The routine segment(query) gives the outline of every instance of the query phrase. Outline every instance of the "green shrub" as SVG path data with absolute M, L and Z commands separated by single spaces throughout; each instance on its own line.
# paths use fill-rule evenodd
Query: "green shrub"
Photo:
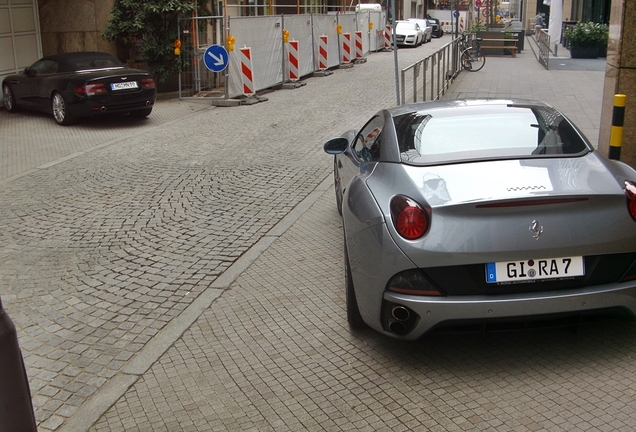
M 474 22 L 461 33 L 466 34 L 473 34 L 478 32 L 479 31 L 485 31 L 488 29 L 485 25 L 478 22 Z
M 130 49 L 139 42 L 142 48 L 144 60 L 149 63 L 149 71 L 159 83 L 169 81 L 172 74 L 184 67 L 179 56 L 175 56 L 173 43 L 177 36 L 177 22 L 179 17 L 189 16 L 199 8 L 203 2 L 199 0 L 195 2 L 191 0 L 114 0 L 111 11 L 112 15 L 101 35 L 105 40 L 116 41 L 123 47 Z
M 598 46 L 603 43 L 607 43 L 608 26 L 606 24 L 590 23 L 578 23 L 574 26 L 566 28 L 564 32 L 564 36 L 568 41 L 568 46 L 571 48 L 593 48 Z

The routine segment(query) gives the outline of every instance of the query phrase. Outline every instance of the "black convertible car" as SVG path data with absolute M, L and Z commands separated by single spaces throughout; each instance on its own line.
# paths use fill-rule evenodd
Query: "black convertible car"
M 39 110 L 52 114 L 56 122 L 61 125 L 73 124 L 77 118 L 116 113 L 129 113 L 135 117 L 144 118 L 151 113 L 156 97 L 156 88 L 154 80 L 147 71 L 129 68 L 115 57 L 109 54 L 97 52 L 76 52 L 48 56 L 40 59 L 21 73 L 5 77 L 2 84 L 4 103 L 7 110 L 13 112 L 20 108 Z

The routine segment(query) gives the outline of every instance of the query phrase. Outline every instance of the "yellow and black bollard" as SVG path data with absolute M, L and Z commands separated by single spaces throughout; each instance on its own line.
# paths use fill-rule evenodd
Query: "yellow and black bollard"
M 623 130 L 625 113 L 626 99 L 626 94 L 616 94 L 614 97 L 614 104 L 612 120 L 612 124 L 610 138 L 609 159 L 620 160 L 620 156 L 623 137 Z

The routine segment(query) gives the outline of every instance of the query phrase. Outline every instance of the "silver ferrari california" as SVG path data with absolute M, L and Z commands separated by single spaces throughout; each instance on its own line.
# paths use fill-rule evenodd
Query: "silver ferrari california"
M 636 171 L 622 162 L 605 159 L 562 113 L 548 105 L 534 101 L 512 100 L 466 100 L 412 104 L 378 112 L 358 131 L 350 131 L 325 143 L 324 150 L 333 156 L 336 202 L 343 219 L 347 319 L 352 328 L 367 326 L 394 337 L 414 340 L 430 330 L 452 326 L 499 325 L 503 322 L 536 322 L 537 317 L 549 320 L 618 310 L 636 316 Z

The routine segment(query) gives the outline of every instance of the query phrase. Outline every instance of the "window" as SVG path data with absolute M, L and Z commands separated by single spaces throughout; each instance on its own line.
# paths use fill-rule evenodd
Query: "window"
M 58 66 L 56 62 L 52 60 L 48 60 L 44 59 L 46 60 L 41 60 L 37 62 L 31 67 L 31 71 L 33 71 L 39 74 L 49 74 L 56 73 L 58 69 Z
M 356 137 L 353 148 L 358 158 L 365 162 L 379 161 L 380 155 L 381 134 L 384 123 L 383 119 L 377 115 L 369 121 L 361 130 Z
M 437 110 L 429 113 L 419 112 L 402 115 L 394 118 L 402 161 L 418 164 L 427 164 L 480 159 L 523 158 L 543 157 L 552 155 L 571 156 L 587 153 L 590 149 L 584 140 L 569 122 L 557 111 L 551 108 L 519 106 L 512 105 L 500 106 L 485 106 L 463 107 L 459 109 Z

